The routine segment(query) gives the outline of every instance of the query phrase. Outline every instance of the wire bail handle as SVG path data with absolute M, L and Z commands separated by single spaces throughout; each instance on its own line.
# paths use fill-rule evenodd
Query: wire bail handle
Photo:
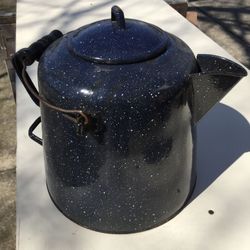
M 58 112 L 62 112 L 65 117 L 74 122 L 79 126 L 80 120 L 83 124 L 81 125 L 88 125 L 90 121 L 90 116 L 83 112 L 83 110 L 71 109 L 65 109 L 54 105 L 42 97 L 40 95 L 34 84 L 28 74 L 26 70 L 27 66 L 29 66 L 34 63 L 35 60 L 38 61 L 43 53 L 48 47 L 51 44 L 58 39 L 64 35 L 58 30 L 53 30 L 49 35 L 45 36 L 32 44 L 27 48 L 22 49 L 15 53 L 12 59 L 12 63 L 15 69 L 17 74 L 34 103 L 39 107 L 41 102 L 46 106 Z

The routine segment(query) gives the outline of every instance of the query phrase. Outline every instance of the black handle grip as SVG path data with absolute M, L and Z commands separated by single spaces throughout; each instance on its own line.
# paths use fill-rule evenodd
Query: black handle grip
M 42 139 L 34 134 L 33 132 L 36 128 L 41 122 L 41 117 L 38 117 L 33 123 L 30 127 L 28 131 L 28 134 L 30 138 L 36 142 L 41 145 L 43 145 L 43 143 Z
M 29 89 L 24 82 L 25 80 L 23 79 L 22 72 L 23 68 L 30 65 L 36 60 L 38 61 L 43 53 L 51 43 L 52 43 L 60 37 L 64 36 L 63 35 L 60 31 L 56 30 L 54 30 L 48 35 L 47 35 L 40 39 L 36 42 L 32 44 L 27 48 L 22 49 L 15 53 L 12 58 L 12 63 L 16 72 L 33 101 L 39 106 L 39 102 L 38 98 L 36 98 Z M 38 92 L 28 75 L 26 76 L 30 83 L 30 86 L 33 92 L 38 96 Z
M 35 60 L 39 61 L 40 58 L 43 53 L 48 47 L 51 44 L 59 38 L 63 36 L 62 32 L 59 31 L 59 30 L 55 30 L 43 37 L 37 41 L 33 43 L 27 48 L 23 49 L 25 52 L 25 62 L 26 66 L 28 66 L 32 64 Z M 17 57 L 19 53 L 23 54 L 21 49 L 18 53 L 17 51 Z

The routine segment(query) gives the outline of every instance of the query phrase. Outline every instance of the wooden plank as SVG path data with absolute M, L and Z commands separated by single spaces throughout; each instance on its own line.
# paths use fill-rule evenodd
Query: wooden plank
M 187 20 L 189 21 L 196 26 L 198 26 L 198 21 L 197 16 L 198 18 L 198 13 L 194 11 L 187 11 L 186 16 Z
M 15 23 L 16 17 L 15 12 L 11 11 L 6 11 L 2 10 L 1 12 L 0 10 L 0 25 L 7 24 L 11 24 Z
M 187 12 L 188 6 L 187 0 L 163 0 L 167 3 L 178 12 L 183 16 L 185 17 Z

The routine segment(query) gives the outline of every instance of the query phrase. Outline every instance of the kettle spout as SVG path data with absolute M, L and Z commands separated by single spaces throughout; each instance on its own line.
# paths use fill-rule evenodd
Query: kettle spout
M 194 121 L 197 122 L 219 101 L 245 76 L 247 75 L 247 71 L 243 67 L 236 63 L 232 61 L 222 57 L 212 55 L 202 54 L 198 54 L 197 59 L 198 67 L 200 68 L 200 72 L 191 74 L 189 79 L 193 87 L 193 101 Z

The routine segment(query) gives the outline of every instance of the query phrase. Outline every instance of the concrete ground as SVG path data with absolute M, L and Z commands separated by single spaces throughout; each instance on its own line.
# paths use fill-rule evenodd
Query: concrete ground
M 0 54 L 0 143 L 0 250 L 4 250 L 15 249 L 15 151 L 16 147 L 15 108 L 15 104 L 12 93 L 10 83 L 3 60 L 5 56 L 5 52 L 1 47 Z M 222 0 L 218 1 L 214 0 L 189 0 L 189 9 L 198 12 L 198 24 L 199 28 L 219 44 L 223 47 L 237 59 L 250 68 L 250 0 Z M 1 0 L 0 7 L 0 29 L 6 35 L 14 37 L 13 26 L 9 26 L 4 23 L 5 19 L 1 17 L 6 12 L 15 10 L 15 0 Z

